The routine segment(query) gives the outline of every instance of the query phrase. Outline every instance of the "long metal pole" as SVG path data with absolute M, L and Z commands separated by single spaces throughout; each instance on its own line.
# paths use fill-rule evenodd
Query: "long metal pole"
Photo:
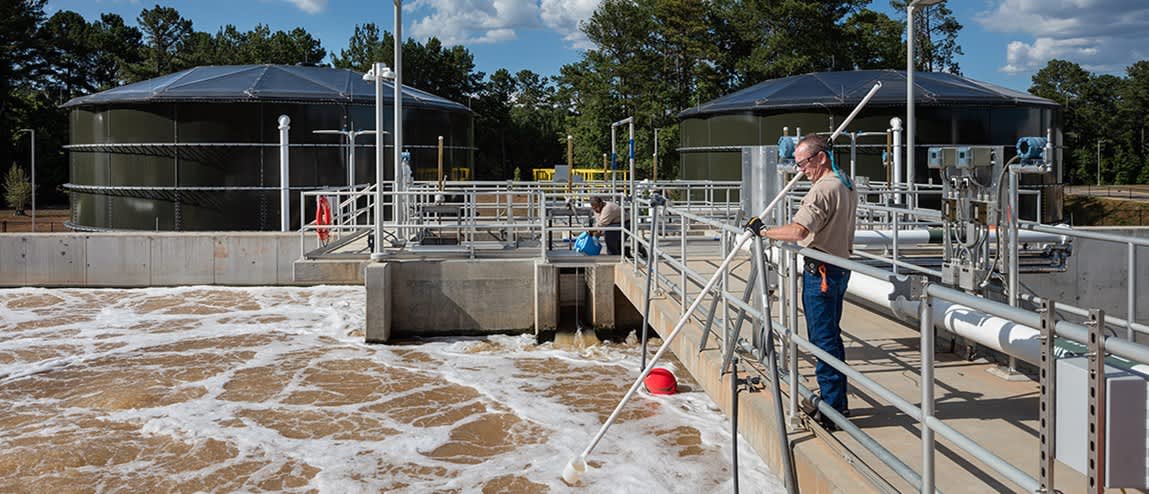
M 649 364 L 635 381 L 584 450 L 567 464 L 563 472 L 563 478 L 573 484 L 586 469 L 586 458 L 593 450 L 619 415 L 622 409 L 629 401 L 659 360 L 665 353 L 689 320 L 689 315 L 697 309 L 704 297 L 698 296 L 683 313 L 681 317 L 651 360 Z M 725 271 L 744 245 L 751 237 L 752 233 L 746 232 L 739 236 L 732 250 L 717 268 L 715 273 L 700 291 L 700 294 L 709 293 L 720 279 Z M 780 191 L 759 215 L 760 218 L 765 217 L 781 202 L 785 199 L 790 190 L 805 176 L 800 170 Z M 831 141 L 837 137 L 871 99 L 882 86 L 880 82 L 875 84 L 867 94 L 830 137 Z M 682 301 L 687 300 L 684 282 Z
M 585 470 L 585 458 L 590 454 L 620 413 L 622 409 L 642 384 L 647 375 L 653 370 L 654 366 L 665 353 L 689 320 L 689 315 L 702 303 L 703 297 L 699 295 L 684 312 L 676 325 L 666 338 L 648 365 L 632 385 L 595 436 L 580 455 L 571 461 L 564 473 L 564 478 L 571 477 L 577 478 L 578 474 Z M 751 238 L 747 232 L 739 236 L 735 246 L 719 266 L 715 273 L 699 293 L 707 293 L 712 289 L 723 273 L 740 251 L 742 246 Z M 760 217 L 767 215 L 803 176 L 800 171 L 769 205 Z M 684 293 L 683 300 L 687 298 Z
M 908 195 L 908 203 L 911 207 L 916 207 L 916 198 L 914 194 L 915 186 L 915 129 L 916 125 L 915 116 L 914 83 L 914 32 L 913 17 L 914 5 L 911 1 L 906 7 L 907 15 L 907 51 L 906 88 L 907 92 L 906 101 L 907 111 L 906 128 L 906 178 Z

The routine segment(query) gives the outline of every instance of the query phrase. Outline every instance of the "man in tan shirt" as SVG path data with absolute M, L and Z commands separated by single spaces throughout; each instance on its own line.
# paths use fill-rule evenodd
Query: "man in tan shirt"
M 833 163 L 830 145 L 826 137 L 810 134 L 801 139 L 794 152 L 796 163 L 812 183 L 791 223 L 768 229 L 762 229 L 760 220 L 752 229 L 762 236 L 775 240 L 796 242 L 800 245 L 843 258 L 851 256 L 856 222 L 857 195 L 852 183 Z M 851 272 L 828 263 L 807 258 L 805 263 L 803 279 L 803 303 L 809 339 L 817 346 L 841 361 L 846 361 L 840 326 L 844 296 Z M 845 415 L 849 414 L 846 391 L 846 376 L 819 359 L 815 368 L 821 399 Z M 833 426 L 824 420 L 823 425 Z

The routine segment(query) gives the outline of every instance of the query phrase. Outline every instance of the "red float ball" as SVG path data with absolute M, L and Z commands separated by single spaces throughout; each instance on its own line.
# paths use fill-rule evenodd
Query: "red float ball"
M 643 381 L 646 388 L 651 394 L 662 395 L 671 395 L 677 393 L 677 380 L 673 373 L 664 368 L 654 368 Z

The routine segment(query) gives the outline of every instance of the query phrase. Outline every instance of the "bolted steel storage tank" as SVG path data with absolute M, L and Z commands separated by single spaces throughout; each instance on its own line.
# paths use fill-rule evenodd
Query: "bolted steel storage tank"
M 905 70 L 861 70 L 855 71 L 815 73 L 769 80 L 680 112 L 680 179 L 740 180 L 741 160 L 737 146 L 776 144 L 787 126 L 791 135 L 800 127 L 802 133 L 832 131 L 879 80 L 883 86 L 847 130 L 857 132 L 886 132 L 892 117 L 906 118 L 906 83 Z M 1020 136 L 1044 136 L 1051 128 L 1056 150 L 1061 146 L 1061 107 L 1051 100 L 951 74 L 915 72 L 916 124 L 914 175 L 917 183 L 938 182 L 937 170 L 927 169 L 927 149 L 932 146 L 971 145 L 1003 146 L 1011 154 Z M 1023 188 L 1042 190 L 1043 211 L 1046 222 L 1062 219 L 1063 179 L 1059 152 L 1052 174 L 1022 176 Z M 859 139 L 856 174 L 883 182 L 887 176 L 881 157 L 885 139 Z M 849 166 L 848 135 L 838 138 L 837 161 L 844 169 Z
M 290 117 L 290 175 L 292 228 L 300 226 L 298 190 L 348 186 L 348 140 L 338 135 L 314 134 L 314 130 L 374 130 L 374 83 L 364 81 L 360 72 L 323 67 L 262 65 L 198 67 L 74 99 L 62 105 L 70 110 L 70 183 L 64 186 L 71 194 L 72 216 L 70 227 L 81 230 L 278 230 L 280 225 L 279 189 L 280 185 L 277 119 L 281 114 Z M 407 86 L 403 87 L 404 149 L 411 152 L 415 172 L 437 168 L 437 136 L 444 136 L 446 166 L 474 173 L 473 113 L 464 105 Z M 365 184 L 375 182 L 375 140 L 367 134 L 356 142 L 354 183 Z M 391 132 L 393 85 L 384 81 L 384 131 Z M 387 144 L 385 180 L 393 179 L 392 152 Z

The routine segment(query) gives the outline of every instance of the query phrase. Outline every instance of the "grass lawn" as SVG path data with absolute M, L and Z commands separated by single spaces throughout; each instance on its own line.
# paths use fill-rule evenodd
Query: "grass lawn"
M 1065 218 L 1072 226 L 1144 226 L 1149 225 L 1149 202 L 1141 201 L 1067 194 L 1065 202 Z

